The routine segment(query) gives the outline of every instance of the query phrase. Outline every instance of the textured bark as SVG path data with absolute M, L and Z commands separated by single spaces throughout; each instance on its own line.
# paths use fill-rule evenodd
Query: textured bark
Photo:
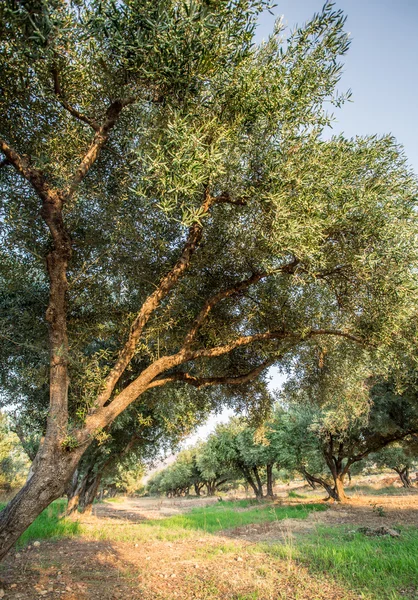
M 95 475 L 89 486 L 86 489 L 83 500 L 82 507 L 82 512 L 87 515 L 91 514 L 93 506 L 94 501 L 96 498 L 102 478 L 103 472 L 101 471 Z
M 404 488 L 408 488 L 412 487 L 412 483 L 409 472 L 409 467 L 405 467 L 401 469 L 400 468 L 396 468 L 394 469 L 398 474 L 402 483 Z
M 258 498 L 262 498 L 262 493 L 260 497 L 260 490 L 252 476 L 250 471 L 246 466 L 242 465 L 239 466 L 239 467 L 245 479 L 249 485 L 252 489 L 257 499 Z
M 258 469 L 256 466 L 252 468 L 254 474 L 257 486 L 258 493 L 257 496 L 259 498 L 263 498 L 264 494 L 263 491 L 263 487 L 260 476 L 259 475 Z
M 273 485 L 273 464 L 268 464 L 266 465 L 267 483 L 267 496 L 271 498 L 275 497 L 274 496 Z
M 347 501 L 347 497 L 344 490 L 344 476 L 340 474 L 336 477 L 335 481 L 334 490 L 334 497 L 338 502 L 342 502 L 342 503 Z
M 36 458 L 36 465 L 31 476 L 19 492 L 9 503 L 0 514 L 0 560 L 4 557 L 23 532 L 50 503 L 64 494 L 66 486 L 71 478 L 81 454 L 60 453 L 57 449 L 57 454 L 41 449 Z
M 207 496 L 214 496 L 216 492 L 216 480 L 210 480 L 206 482 L 206 484 Z

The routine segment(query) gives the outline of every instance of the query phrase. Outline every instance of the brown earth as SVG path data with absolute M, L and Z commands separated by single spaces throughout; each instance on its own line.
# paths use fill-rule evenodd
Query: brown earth
M 4 597 L 16 600 L 33 600 L 45 597 L 66 600 L 132 600 L 209 599 L 242 600 L 256 597 L 261 600 L 313 600 L 353 600 L 356 596 L 323 577 L 317 578 L 309 574 L 307 570 L 290 561 L 279 561 L 262 553 L 248 553 L 246 544 L 238 543 L 235 549 L 223 550 L 226 540 L 220 536 L 209 536 L 196 540 L 181 540 L 174 543 L 155 541 L 140 544 L 137 548 L 133 543 L 119 542 L 92 542 L 84 540 L 73 540 L 43 543 L 38 550 L 32 549 L 22 554 L 21 558 L 10 558 L 7 563 L 7 569 L 3 576 Z

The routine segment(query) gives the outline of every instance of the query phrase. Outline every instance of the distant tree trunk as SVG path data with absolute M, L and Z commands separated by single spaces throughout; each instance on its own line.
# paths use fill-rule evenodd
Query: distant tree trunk
M 245 465 L 241 464 L 239 467 L 245 479 L 254 492 L 255 495 L 258 500 L 263 495 L 260 496 L 260 491 L 253 478 L 250 471 Z
M 342 474 L 338 474 L 335 479 L 334 482 L 335 482 L 334 489 L 334 499 L 340 502 L 345 502 L 347 501 L 347 497 L 344 490 L 344 475 Z
M 267 483 L 267 496 L 271 498 L 275 497 L 274 496 L 273 487 L 273 464 L 268 464 L 266 465 Z
M 74 487 L 73 481 L 71 487 L 71 488 L 67 494 L 68 502 L 66 512 L 68 516 L 78 511 L 79 507 L 83 505 L 85 492 L 88 485 L 89 477 L 91 472 L 90 468 L 81 478 L 79 482 L 78 481 Z M 77 471 L 77 477 L 79 474 Z
M 216 480 L 208 480 L 206 483 L 207 496 L 214 496 L 216 492 Z
M 75 511 L 78 506 L 78 502 L 75 497 L 78 486 L 78 478 L 79 472 L 77 468 L 71 479 L 68 483 L 65 491 L 68 501 L 67 505 L 66 514 L 68 515 Z
M 312 478 L 307 472 L 306 474 L 304 474 L 305 479 L 310 487 L 314 490 L 316 490 L 316 484 L 314 480 Z
M 328 494 L 329 499 L 339 500 L 335 485 L 333 486 L 321 477 L 317 477 L 308 473 L 303 467 L 300 469 L 306 480 L 308 479 L 324 488 Z
M 101 471 L 95 475 L 93 479 L 89 484 L 85 491 L 82 506 L 82 510 L 83 514 L 87 515 L 91 515 L 93 504 L 95 499 L 102 479 L 103 471 Z
M 408 467 L 404 467 L 403 469 L 399 468 L 394 468 L 394 469 L 398 474 L 402 483 L 404 488 L 409 488 L 412 486 L 412 482 L 410 476 Z
M 257 466 L 256 466 L 252 469 L 256 480 L 258 491 L 258 496 L 259 498 L 263 498 L 264 494 L 263 493 L 263 488 L 260 476 L 259 475 L 259 474 Z
M 204 485 L 204 483 L 200 483 L 196 482 L 195 484 L 194 482 L 194 489 L 197 496 L 201 496 L 201 491 Z
M 335 458 L 333 457 L 332 450 L 324 456 L 324 457 L 333 478 L 334 483 L 334 487 L 331 495 L 329 496 L 337 501 L 343 503 L 347 501 L 347 497 L 344 490 L 344 480 L 348 470 L 350 469 L 348 464 L 344 467 L 343 463 L 343 459 L 339 457 Z

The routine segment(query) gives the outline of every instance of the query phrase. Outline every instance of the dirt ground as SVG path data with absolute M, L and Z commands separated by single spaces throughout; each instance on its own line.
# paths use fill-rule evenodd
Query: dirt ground
M 409 495 L 389 496 L 374 496 L 360 495 L 352 498 L 348 505 L 330 504 L 328 511 L 311 513 L 306 520 L 293 519 L 240 527 L 213 535 L 195 532 L 188 538 L 171 542 L 155 539 L 138 543 L 130 542 L 92 541 L 85 537 L 55 541 L 45 541 L 38 547 L 33 546 L 18 553 L 11 552 L 1 573 L 1 585 L 5 600 L 33 600 L 41 598 L 69 600 L 169 600 L 178 598 L 183 600 L 250 600 L 254 598 L 261 600 L 353 600 L 360 597 L 338 586 L 324 575 L 319 578 L 309 573 L 307 569 L 290 560 L 279 560 L 256 550 L 254 545 L 259 542 L 288 542 L 290 537 L 301 535 L 313 530 L 318 524 L 327 525 L 347 524 L 355 526 L 374 526 L 418 525 L 418 492 Z M 129 523 L 136 527 L 150 519 L 161 518 L 183 512 L 199 505 L 214 503 L 217 499 L 162 499 L 143 498 L 95 505 L 93 516 L 82 519 L 86 529 L 102 524 L 116 528 Z M 286 504 L 316 501 L 316 494 L 311 494 L 313 500 L 286 499 Z M 285 501 L 279 497 L 277 503 Z

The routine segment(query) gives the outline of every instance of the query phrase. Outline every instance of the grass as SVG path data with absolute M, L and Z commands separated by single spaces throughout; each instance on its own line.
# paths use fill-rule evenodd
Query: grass
M 288 496 L 289 498 L 304 499 L 307 497 L 304 495 L 299 494 L 292 490 L 288 492 Z
M 83 526 L 83 535 L 89 539 L 131 542 L 138 542 L 154 540 L 173 541 L 192 538 L 203 531 L 207 533 L 215 533 L 220 530 L 232 528 L 253 523 L 261 523 L 290 518 L 306 518 L 311 511 L 326 510 L 326 506 L 317 504 L 290 506 L 277 506 L 252 500 L 240 500 L 223 502 L 206 507 L 193 509 L 186 513 L 162 519 L 149 520 L 138 523 L 130 523 L 114 525 L 105 522 L 91 526 Z
M 368 600 L 410 600 L 418 598 L 418 529 L 403 527 L 400 538 L 380 537 L 367 537 L 344 526 L 319 526 L 313 533 L 291 536 L 291 541 L 280 544 L 258 544 L 252 548 L 256 552 L 264 552 L 281 560 L 285 559 L 295 565 L 301 564 L 320 577 L 325 574 L 330 579 Z M 67 501 L 58 499 L 45 510 L 20 538 L 17 544 L 19 548 L 37 540 L 69 537 L 82 535 L 86 539 L 104 539 L 112 541 L 130 541 L 137 542 L 155 540 L 174 541 L 180 539 L 189 539 L 192 546 L 194 538 L 205 532 L 210 533 L 245 525 L 277 521 L 287 518 L 305 519 L 312 511 L 327 510 L 323 504 L 302 504 L 287 506 L 256 502 L 252 500 L 226 501 L 200 508 L 193 509 L 189 512 L 158 520 L 112 524 L 104 523 L 84 524 L 62 517 Z M 214 547 L 209 551 L 207 546 L 194 548 L 215 559 L 220 559 L 221 555 L 237 551 L 236 541 Z
M 114 503 L 122 503 L 126 500 L 125 499 L 124 497 L 112 497 L 110 498 L 103 498 L 104 503 L 105 502 Z
M 417 599 L 418 595 L 418 532 L 416 528 L 403 528 L 400 539 L 387 536 L 370 538 L 358 533 L 351 532 L 344 526 L 318 528 L 315 532 L 295 541 L 290 549 L 286 545 L 262 546 L 265 552 L 281 558 L 291 558 L 307 565 L 311 572 L 324 573 L 358 593 L 365 594 L 361 596 L 375 600 Z
M 371 486 L 363 485 L 355 485 L 346 489 L 346 490 L 350 495 L 357 494 L 390 496 L 409 495 L 418 494 L 417 488 L 408 488 L 389 486 L 380 488 L 376 488 Z
M 48 508 L 44 510 L 22 535 L 17 542 L 16 547 L 21 548 L 36 540 L 50 539 L 75 536 L 81 533 L 80 523 L 62 517 L 66 506 L 67 500 L 60 499 L 53 502 Z M 5 504 L 0 504 L 0 510 L 4 508 Z
M 189 512 L 157 521 L 147 521 L 148 526 L 154 524 L 164 528 L 202 530 L 209 533 L 214 533 L 221 530 L 233 528 L 245 525 L 269 522 L 289 518 L 306 518 L 313 511 L 327 510 L 323 504 L 316 504 L 289 506 L 259 505 L 249 509 L 250 501 L 241 501 L 239 502 L 224 502 L 207 507 L 194 509 Z M 236 507 L 248 509 L 237 512 Z

